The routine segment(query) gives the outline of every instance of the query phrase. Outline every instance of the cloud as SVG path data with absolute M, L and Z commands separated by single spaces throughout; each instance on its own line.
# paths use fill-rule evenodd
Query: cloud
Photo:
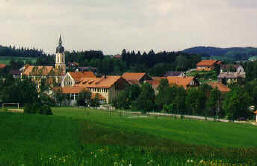
M 243 45 L 256 46 L 257 25 L 256 18 L 257 14 L 253 8 L 257 3 L 255 0 L 217 0 L 213 1 L 199 0 L 131 0 L 127 1 L 115 0 L 45 0 L 41 1 L 31 0 L 0 0 L 0 24 L 1 28 L 0 37 L 1 35 L 0 44 L 7 45 L 20 45 L 41 48 L 49 52 L 54 52 L 58 36 L 62 32 L 66 48 L 70 50 L 75 49 L 99 49 L 103 50 L 107 53 L 118 53 L 124 48 L 130 49 L 147 50 L 153 49 L 160 50 L 179 50 L 184 48 L 198 45 L 231 46 L 239 46 Z

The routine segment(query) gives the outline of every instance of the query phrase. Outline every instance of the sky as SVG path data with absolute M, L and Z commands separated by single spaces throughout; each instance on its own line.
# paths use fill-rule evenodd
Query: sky
M 8 46 L 11 45 L 42 49 L 48 53 L 54 53 L 60 33 L 63 39 L 63 44 L 66 50 L 101 50 L 106 54 L 116 54 L 120 53 L 122 49 L 133 50 L 148 51 L 152 49 L 155 51 L 177 51 L 196 46 L 214 46 L 219 47 L 248 46 L 257 47 L 257 0 L 0 0 L 0 45 Z

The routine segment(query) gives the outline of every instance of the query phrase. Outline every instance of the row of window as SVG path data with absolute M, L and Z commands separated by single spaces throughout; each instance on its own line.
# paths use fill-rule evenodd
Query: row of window
M 106 88 L 89 88 L 90 91 L 101 93 L 107 93 L 108 91 L 108 89 Z

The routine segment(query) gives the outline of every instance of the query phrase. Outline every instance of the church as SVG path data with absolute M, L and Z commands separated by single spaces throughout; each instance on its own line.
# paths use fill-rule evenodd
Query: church
M 66 72 L 65 55 L 65 50 L 62 44 L 62 40 L 61 36 L 60 36 L 58 45 L 56 51 L 55 66 L 36 66 L 26 65 L 21 75 L 21 78 L 29 78 L 36 83 L 38 90 L 43 83 L 44 82 L 49 85 L 52 89 L 58 93 L 62 93 L 68 101 L 69 105 L 76 105 L 78 95 L 83 91 L 90 91 L 92 94 L 92 98 L 99 97 L 101 104 L 105 103 L 109 104 L 115 99 L 122 90 L 129 86 L 129 82 L 120 76 L 108 76 L 96 77 L 93 72 L 87 71 L 89 72 L 81 72 L 77 71 L 73 72 Z
M 56 49 L 56 55 L 55 62 L 55 66 L 39 66 L 25 65 L 21 74 L 21 78 L 29 78 L 36 83 L 37 87 L 39 88 L 43 80 L 44 81 L 52 87 L 61 85 L 62 80 L 66 74 L 66 70 L 65 57 L 64 48 L 62 45 L 62 40 L 61 36 L 60 36 L 58 45 Z

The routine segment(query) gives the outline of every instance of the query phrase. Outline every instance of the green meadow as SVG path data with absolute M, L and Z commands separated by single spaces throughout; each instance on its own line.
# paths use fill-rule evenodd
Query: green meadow
M 53 108 L 53 116 L 36 115 L 16 113 L 0 112 L 0 165 L 54 165 L 70 165 L 74 166 L 93 165 L 120 165 L 126 166 L 143 165 L 241 165 L 256 165 L 257 147 L 257 127 L 252 125 L 192 120 L 161 117 L 148 117 L 141 115 L 136 115 L 125 113 L 110 112 L 80 108 Z
M 30 62 L 35 63 L 37 58 L 25 57 L 19 57 L 5 56 L 0 56 L 0 64 L 4 64 L 8 65 L 9 64 L 11 60 L 18 61 L 18 60 L 22 61 L 26 61 L 24 62 L 28 61 L 32 61 Z

